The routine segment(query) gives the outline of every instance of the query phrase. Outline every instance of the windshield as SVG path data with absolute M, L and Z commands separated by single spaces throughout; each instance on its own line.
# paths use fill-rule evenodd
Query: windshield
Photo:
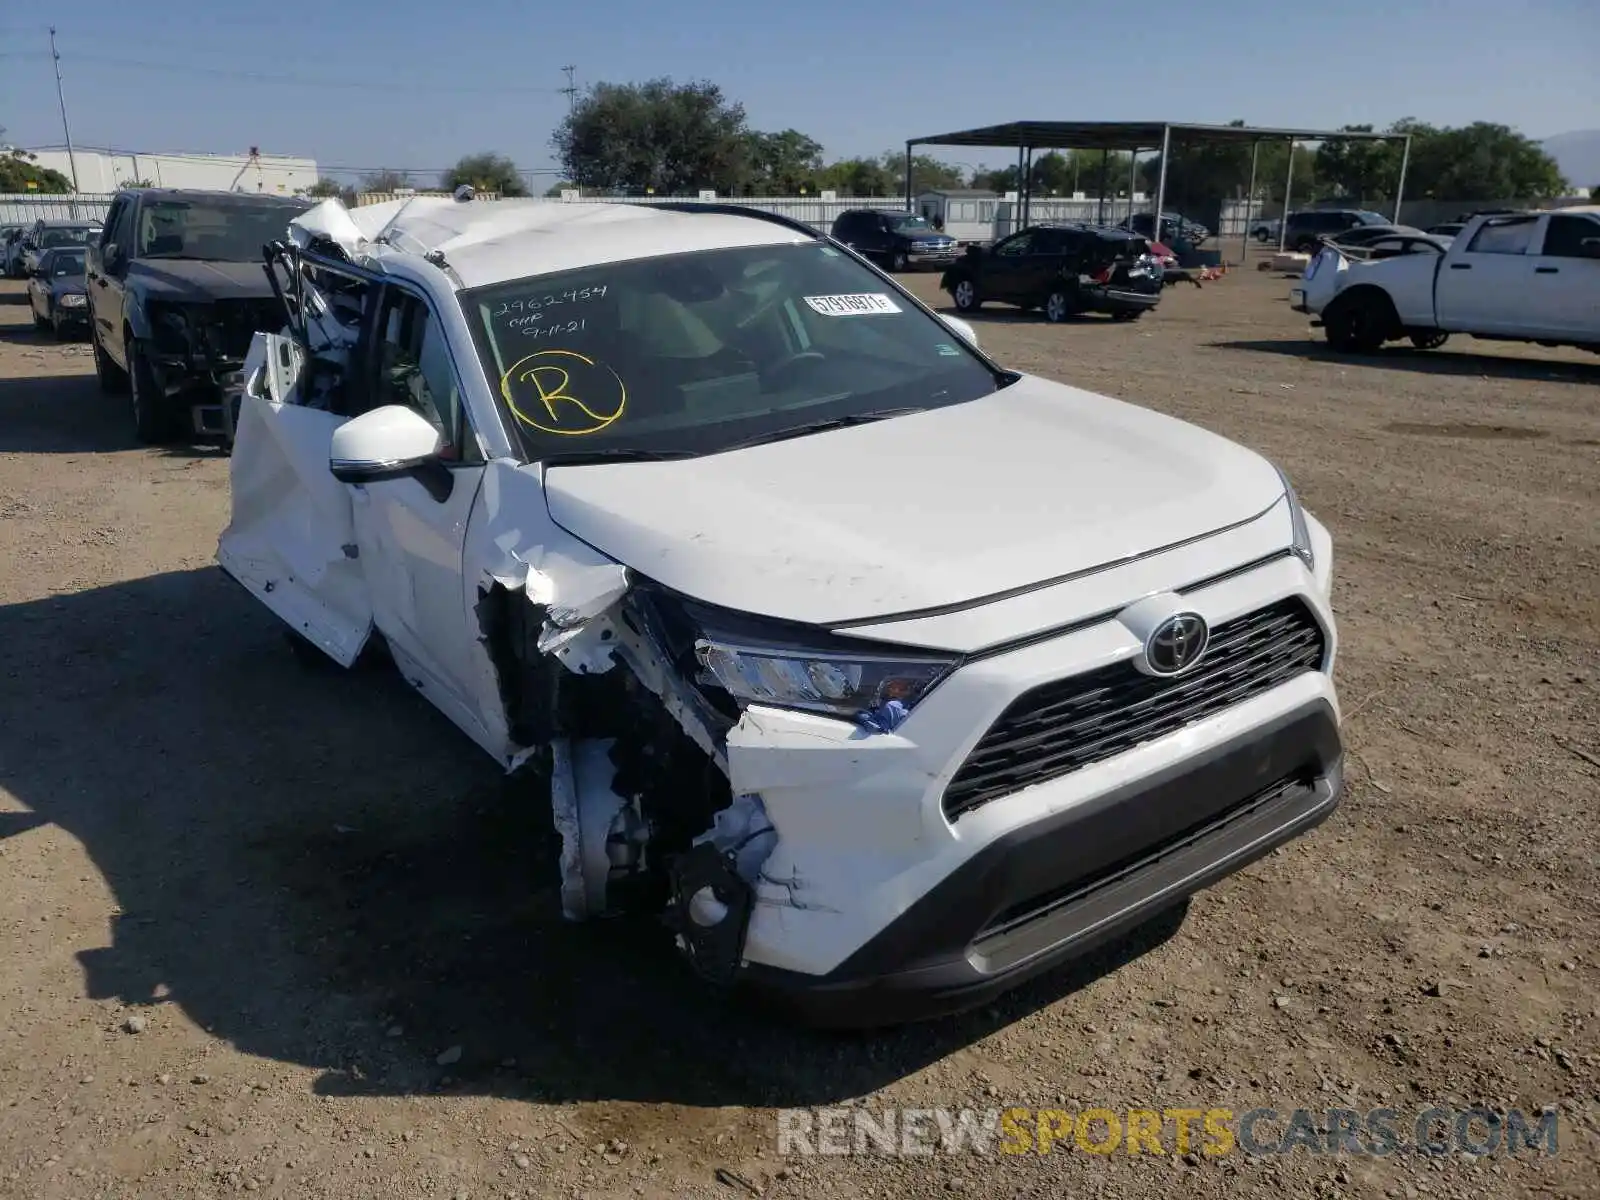
M 902 215 L 889 215 L 888 219 L 892 227 L 898 232 L 933 231 L 934 228 L 926 218 L 920 215 L 906 214 Z
M 161 200 L 147 202 L 140 211 L 136 236 L 135 256 L 143 258 L 190 259 L 218 262 L 253 262 L 261 260 L 265 243 L 285 238 L 289 223 L 302 209 L 285 203 L 230 200 L 217 203 L 183 200 Z
M 86 272 L 86 252 L 82 250 L 56 250 L 51 261 L 51 278 L 82 277 Z
M 810 426 L 966 402 L 992 393 L 1008 381 L 963 344 L 954 331 L 892 290 L 879 275 L 830 245 L 810 243 L 703 251 L 615 263 L 476 289 L 461 296 L 483 363 L 528 461 L 599 456 L 704 454 L 801 431 Z
M 84 226 L 85 227 L 47 228 L 38 233 L 36 240 L 39 249 L 86 244 L 96 231 L 94 227 Z

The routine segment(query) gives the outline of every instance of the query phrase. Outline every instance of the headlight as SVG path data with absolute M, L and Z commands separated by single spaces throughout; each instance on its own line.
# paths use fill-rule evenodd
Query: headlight
M 189 352 L 189 328 L 185 313 L 177 308 L 151 305 L 147 310 L 155 343 L 162 350 L 168 353 L 185 354 Z
M 697 659 L 718 685 L 738 700 L 850 717 L 898 700 L 908 711 L 954 666 L 952 659 L 812 651 L 801 648 L 758 647 L 705 638 L 696 642 Z
M 1304 511 L 1293 488 L 1284 472 L 1279 468 L 1278 473 L 1283 483 L 1289 504 L 1292 528 L 1292 537 L 1291 550 L 1304 564 L 1308 570 L 1315 570 L 1314 553 Z

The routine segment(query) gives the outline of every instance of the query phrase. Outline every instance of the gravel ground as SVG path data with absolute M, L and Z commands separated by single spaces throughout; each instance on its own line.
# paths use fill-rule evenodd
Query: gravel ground
M 1007 311 L 979 314 L 983 342 L 1009 364 L 1172 412 L 1252 445 L 1282 463 L 1335 537 L 1351 788 L 1332 821 L 1121 945 L 968 1016 L 868 1037 L 791 1031 L 707 999 L 653 940 L 623 926 L 576 930 L 558 920 L 548 819 L 426 704 L 383 673 L 319 671 L 289 657 L 271 618 L 211 565 L 228 506 L 226 460 L 212 451 L 135 449 L 119 404 L 97 392 L 87 349 L 34 335 L 14 283 L 0 294 L 0 1196 L 197 1198 L 246 1191 L 281 1197 L 768 1196 L 1491 1196 L 1600 1194 L 1600 834 L 1600 359 L 1479 343 L 1336 360 L 1283 303 L 1287 283 L 1252 271 L 1169 293 L 1156 315 L 1129 326 L 1089 318 L 1059 328 Z M 891 1107 L 1397 1109 L 1401 1131 L 1427 1106 L 1557 1109 L 1559 1155 L 1275 1155 L 1151 1153 L 812 1157 L 779 1154 L 776 1107 Z

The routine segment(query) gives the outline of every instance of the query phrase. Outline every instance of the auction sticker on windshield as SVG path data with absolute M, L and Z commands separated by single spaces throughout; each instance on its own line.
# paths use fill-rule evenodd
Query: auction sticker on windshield
M 827 316 L 847 316 L 897 313 L 902 311 L 888 295 L 879 293 L 804 296 L 804 300 L 815 312 Z

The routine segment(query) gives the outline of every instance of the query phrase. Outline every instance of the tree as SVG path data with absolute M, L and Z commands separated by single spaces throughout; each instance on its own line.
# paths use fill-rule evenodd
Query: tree
M 912 196 L 931 190 L 961 188 L 966 187 L 966 176 L 963 168 L 946 163 L 927 155 L 914 155 L 911 160 Z M 897 195 L 904 193 L 906 164 L 904 151 L 888 150 L 881 155 L 881 163 L 884 170 L 895 182 L 890 190 Z
M 38 166 L 36 154 L 20 149 L 0 150 L 0 193 L 14 193 L 33 192 L 53 194 L 67 194 L 73 190 L 70 180 L 65 174 L 55 170 Z M 0 126 L 0 135 L 5 131 Z
M 117 190 L 123 190 L 149 188 L 156 186 L 152 180 L 145 178 L 127 180 L 126 179 L 119 182 L 117 186 Z
M 903 191 L 903 159 L 899 171 L 890 171 L 878 160 L 862 158 L 837 160 L 823 169 L 817 177 L 819 188 L 831 189 L 842 195 L 870 197 L 883 196 L 900 196 Z
M 596 84 L 577 104 L 552 135 L 551 143 L 567 177 L 582 187 L 610 190 L 653 188 L 657 193 L 670 194 L 708 188 L 730 193 L 737 192 L 750 174 L 750 147 L 744 107 L 725 98 L 719 87 L 707 81 L 679 84 L 666 77 L 637 84 Z
M 1398 179 L 1400 146 L 1394 142 L 1354 139 L 1323 142 L 1315 156 L 1315 174 L 1320 186 L 1332 194 L 1360 203 L 1392 198 Z M 1343 132 L 1373 132 L 1373 125 L 1342 125 Z
M 392 193 L 411 186 L 408 176 L 404 173 L 393 169 L 386 168 L 363 176 L 361 183 L 361 190 L 370 193 Z
M 1538 143 L 1504 125 L 1482 122 L 1456 128 L 1437 128 L 1408 118 L 1391 125 L 1391 132 L 1410 134 L 1412 140 L 1405 190 L 1408 196 L 1445 200 L 1531 200 L 1561 195 L 1567 186 L 1554 159 Z
M 304 191 L 306 196 L 315 199 L 338 198 L 348 207 L 354 207 L 356 203 L 356 192 L 353 187 L 341 184 L 333 179 L 324 177 L 319 179 Z
M 750 173 L 745 186 L 777 195 L 795 195 L 802 187 L 814 189 L 817 177 L 823 168 L 823 146 L 813 139 L 793 129 L 773 133 L 755 131 L 746 134 L 746 148 Z
M 464 156 L 441 176 L 441 187 L 450 192 L 463 185 L 470 185 L 476 190 L 495 193 L 503 197 L 518 197 L 528 195 L 527 189 L 513 161 L 507 157 L 486 151 Z

